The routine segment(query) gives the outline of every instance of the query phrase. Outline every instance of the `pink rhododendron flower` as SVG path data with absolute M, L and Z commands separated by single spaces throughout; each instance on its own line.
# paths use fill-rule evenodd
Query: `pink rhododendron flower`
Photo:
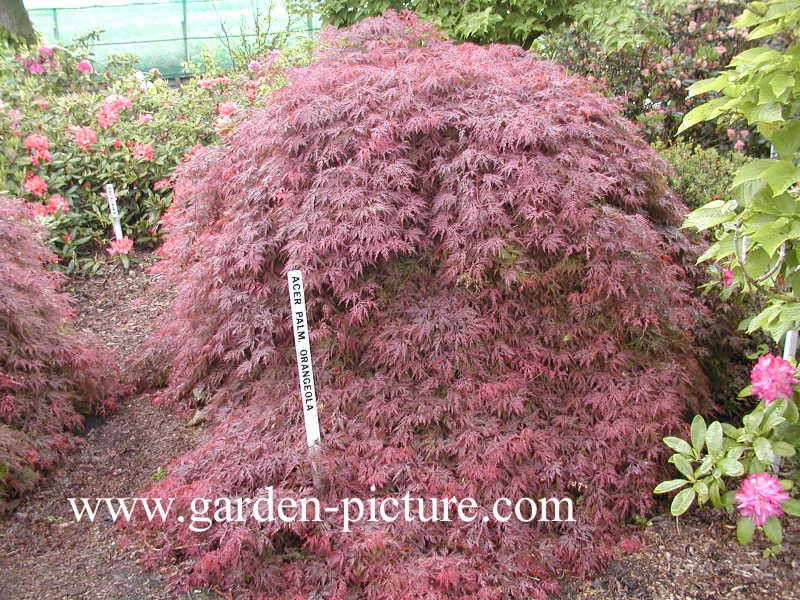
M 97 136 L 95 131 L 89 127 L 84 127 L 70 126 L 69 130 L 72 134 L 74 140 L 80 149 L 84 151 L 90 151 L 89 143 L 97 143 Z
M 46 205 L 50 212 L 53 213 L 57 212 L 59 209 L 63 213 L 67 213 L 70 209 L 69 205 L 66 200 L 60 194 L 55 194 L 50 196 Z
M 49 215 L 50 211 L 46 205 L 37 202 L 33 202 L 28 205 L 29 214 L 34 218 L 39 217 L 45 217 Z
M 25 138 L 24 143 L 25 148 L 32 151 L 43 152 L 49 150 L 49 142 L 46 136 L 38 134 L 31 134 Z
M 734 276 L 732 270 L 728 268 L 723 268 L 721 272 L 723 282 L 726 287 L 732 285 L 734 280 Z
M 47 183 L 40 177 L 27 172 L 24 185 L 24 190 L 35 196 L 43 198 L 47 191 Z
M 118 94 L 111 94 L 105 98 L 94 114 L 101 128 L 108 128 L 116 122 L 119 117 L 120 112 L 125 109 L 131 108 L 132 104 L 130 100 L 126 97 Z
M 224 102 L 219 104 L 218 109 L 218 114 L 228 116 L 232 116 L 237 110 L 237 105 L 233 102 Z
M 31 134 L 25 138 L 24 143 L 25 148 L 29 150 L 31 158 L 31 163 L 35 166 L 39 164 L 39 162 L 49 162 L 51 158 L 48 139 L 46 136 L 38 134 Z
M 32 104 L 37 108 L 41 110 L 46 110 L 49 106 L 47 100 L 39 96 L 37 96 L 32 100 Z
M 752 369 L 750 374 L 753 393 L 768 405 L 778 398 L 788 398 L 792 396 L 793 390 L 792 385 L 799 382 L 795 377 L 795 368 L 787 361 L 771 354 L 767 354 L 760 357 Z
M 225 115 L 221 115 L 214 121 L 213 126 L 216 132 L 220 135 L 225 136 L 229 134 L 234 125 L 234 121 L 232 120 L 230 116 Z
M 21 111 L 17 109 L 10 109 L 7 114 L 9 118 L 14 119 L 15 119 L 21 115 Z
M 139 115 L 138 114 L 137 121 L 139 124 L 147 124 L 153 121 L 153 115 L 146 113 L 144 113 Z
M 118 240 L 112 241 L 106 251 L 111 255 L 117 254 L 126 255 L 133 249 L 134 242 L 128 236 L 124 236 L 124 237 Z
M 132 153 L 133 157 L 138 159 L 145 160 L 152 160 L 154 157 L 154 153 L 152 145 L 148 144 L 137 144 L 139 143 L 133 145 Z
M 50 47 L 46 46 L 41 46 L 38 48 L 38 52 L 42 55 L 47 57 L 51 57 L 53 55 L 53 51 Z
M 738 139 L 734 145 L 734 150 L 739 151 L 741 151 L 745 146 L 745 145 L 744 141 L 740 139 L 739 141 Z
M 37 62 L 33 62 L 35 63 L 31 63 L 28 67 L 28 71 L 32 74 L 36 74 L 36 75 L 44 73 L 44 69 L 43 65 Z
M 260 67 L 260 63 L 256 60 L 251 60 L 248 64 L 247 68 L 250 72 L 254 73 L 258 71 Z
M 77 63 L 75 69 L 84 74 L 91 74 L 94 70 L 92 65 L 87 59 L 83 59 Z
M 783 515 L 781 503 L 789 499 L 789 494 L 783 490 L 777 477 L 766 473 L 756 473 L 750 475 L 743 480 L 734 496 L 740 515 L 751 518 L 757 526 L 763 526 L 769 517 Z

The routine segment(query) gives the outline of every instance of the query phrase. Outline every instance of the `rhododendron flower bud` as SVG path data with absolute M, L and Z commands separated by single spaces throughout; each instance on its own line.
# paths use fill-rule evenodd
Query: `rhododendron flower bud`
M 794 384 L 799 382 L 795 377 L 795 368 L 787 361 L 771 354 L 767 354 L 760 357 L 751 370 L 751 381 L 753 393 L 768 405 L 778 398 L 788 398 L 792 396 Z
M 94 70 L 92 65 L 87 59 L 83 59 L 76 64 L 76 70 L 84 74 L 91 74 Z
M 728 268 L 723 268 L 721 272 L 723 282 L 726 287 L 732 285 L 734 280 L 734 276 L 732 270 Z
M 789 499 L 789 495 L 781 486 L 777 477 L 766 473 L 756 473 L 750 475 L 743 480 L 734 496 L 740 516 L 751 518 L 757 526 L 763 526 L 769 517 L 778 516 L 783 514 L 780 504 Z

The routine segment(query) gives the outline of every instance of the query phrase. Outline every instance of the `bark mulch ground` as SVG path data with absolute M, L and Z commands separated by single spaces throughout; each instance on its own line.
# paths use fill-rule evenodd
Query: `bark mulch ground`
M 0 600 L 166 600 L 170 598 L 161 579 L 166 573 L 142 574 L 137 565 L 137 549 L 116 544 L 120 535 L 109 520 L 76 524 L 67 497 L 131 497 L 148 484 L 160 468 L 193 446 L 200 433 L 167 409 L 153 404 L 142 396 L 124 400 L 119 410 L 104 422 L 89 422 L 85 443 L 9 516 L 0 520 Z M 695 511 L 678 522 L 666 515 L 655 516 L 643 530 L 644 548 L 617 561 L 591 581 L 565 581 L 563 600 L 800 600 L 800 527 L 793 523 L 786 528 L 783 553 L 768 560 L 760 557 L 766 543 L 756 543 L 743 549 L 736 542 L 733 521 L 707 510 Z M 171 297 L 157 291 L 146 268 L 153 258 L 143 255 L 143 262 L 126 272 L 118 268 L 104 277 L 72 281 L 67 290 L 76 298 L 78 309 L 77 328 L 95 333 L 115 350 L 123 363 L 136 355 L 137 349 L 150 332 L 155 319 L 168 305 Z M 231 599 L 211 591 L 196 590 L 182 596 L 188 600 Z

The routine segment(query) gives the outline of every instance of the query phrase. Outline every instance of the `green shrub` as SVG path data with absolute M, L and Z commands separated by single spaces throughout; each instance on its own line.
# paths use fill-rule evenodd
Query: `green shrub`
M 656 148 L 664 159 L 669 163 L 672 169 L 668 179 L 670 186 L 691 210 L 714 200 L 726 200 L 730 198 L 730 183 L 736 170 L 751 160 L 739 152 L 720 152 L 713 148 L 706 149 L 688 142 L 680 141 L 669 147 L 657 143 Z

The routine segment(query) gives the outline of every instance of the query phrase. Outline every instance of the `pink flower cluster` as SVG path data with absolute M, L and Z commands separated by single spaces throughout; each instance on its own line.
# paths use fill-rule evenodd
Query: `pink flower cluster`
M 92 65 L 87 59 L 81 59 L 76 65 L 76 70 L 83 74 L 91 74 L 94 70 Z
M 749 131 L 745 129 L 739 130 L 732 128 L 728 128 L 726 132 L 728 139 L 735 142 L 733 147 L 735 151 L 740 151 L 744 149 L 746 141 L 749 135 Z
M 30 213 L 32 217 L 48 216 L 57 212 L 60 210 L 63 214 L 69 212 L 70 208 L 66 200 L 60 194 L 55 194 L 50 196 L 46 204 L 41 204 L 37 202 L 31 203 L 29 206 Z
M 43 198 L 47 192 L 47 184 L 44 179 L 31 173 L 26 173 L 24 187 L 25 191 L 40 198 Z
M 38 134 L 31 134 L 25 138 L 24 143 L 25 148 L 30 151 L 31 163 L 34 167 L 40 162 L 50 162 L 51 158 L 51 155 L 49 151 L 49 142 L 46 136 Z
M 125 109 L 132 107 L 131 100 L 124 96 L 116 94 L 111 94 L 105 98 L 95 113 L 95 116 L 101 128 L 106 129 L 115 123 L 119 117 L 120 112 Z
M 219 115 L 231 116 L 237 112 L 238 108 L 235 102 L 223 102 L 218 105 L 217 111 Z
M 751 518 L 757 526 L 763 526 L 769 517 L 783 515 L 781 503 L 789 499 L 789 495 L 781 486 L 777 477 L 763 472 L 750 475 L 743 480 L 734 496 L 739 512 L 741 516 Z
M 95 143 L 98 141 L 96 132 L 91 127 L 86 127 L 70 126 L 68 129 L 77 145 L 82 151 L 86 152 L 90 151 L 90 144 Z
M 760 357 L 752 369 L 750 374 L 753 394 L 763 401 L 767 406 L 778 398 L 790 398 L 793 393 L 793 384 L 799 383 L 795 376 L 795 368 L 787 361 L 771 354 L 767 354 Z
M 211 89 L 218 85 L 230 85 L 230 79 L 226 76 L 220 76 L 222 77 L 206 78 L 202 78 L 198 81 L 198 85 L 204 89 L 210 90 Z
M 133 145 L 132 152 L 133 157 L 137 159 L 148 161 L 154 159 L 154 153 L 153 148 L 151 144 L 143 144 L 137 143 Z
M 53 58 L 54 53 L 51 47 L 45 46 L 40 46 L 36 55 L 26 57 L 22 55 L 17 56 L 17 62 L 27 69 L 30 74 L 37 75 L 43 74 L 47 68 L 52 69 L 58 67 L 58 61 Z
M 134 242 L 128 236 L 124 236 L 122 239 L 112 241 L 106 251 L 112 256 L 116 254 L 125 255 L 129 254 L 133 247 Z

